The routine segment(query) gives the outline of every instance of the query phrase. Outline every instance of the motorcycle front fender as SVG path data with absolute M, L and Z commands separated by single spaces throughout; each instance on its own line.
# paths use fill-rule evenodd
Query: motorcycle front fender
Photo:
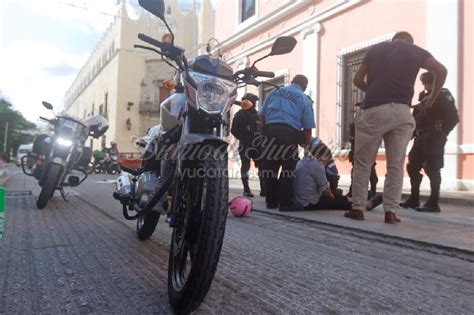
M 53 164 L 57 164 L 61 166 L 61 170 L 60 172 L 61 176 L 60 176 L 62 179 L 64 172 L 64 171 L 66 168 L 66 161 L 58 157 L 53 157 L 50 162 L 45 165 L 44 164 L 44 169 L 42 173 L 41 179 L 39 181 L 40 186 L 42 186 L 45 176 L 49 170 L 50 166 Z

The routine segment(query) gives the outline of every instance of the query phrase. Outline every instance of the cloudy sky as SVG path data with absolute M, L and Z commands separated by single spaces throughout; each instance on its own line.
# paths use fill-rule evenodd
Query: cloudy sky
M 48 111 L 42 107 L 41 100 L 47 100 L 59 109 L 62 105 L 65 92 L 73 81 L 77 73 L 117 13 L 117 0 L 0 0 L 0 92 L 2 97 L 6 98 L 31 121 L 36 122 L 39 115 L 49 115 Z M 137 0 L 126 0 L 128 12 L 132 17 L 137 16 L 140 10 Z M 192 5 L 192 0 L 173 0 L 178 1 L 182 11 L 187 11 Z M 201 0 L 195 0 L 196 6 L 200 4 Z

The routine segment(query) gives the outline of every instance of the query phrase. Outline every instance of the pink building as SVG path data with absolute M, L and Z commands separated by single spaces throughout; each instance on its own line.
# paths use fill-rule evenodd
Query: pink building
M 257 66 L 261 70 L 275 71 L 276 77 L 269 82 L 286 86 L 294 75 L 303 72 L 309 79 L 308 93 L 315 102 L 316 135 L 335 148 L 343 181 L 348 181 L 351 165 L 345 158 L 349 123 L 352 119 L 353 104 L 362 96 L 352 83 L 352 77 L 367 49 L 377 43 L 390 40 L 396 31 L 407 30 L 415 37 L 415 44 L 426 49 L 449 69 L 448 77 L 445 85 L 455 97 L 462 121 L 450 135 L 446 147 L 445 163 L 442 186 L 444 190 L 474 190 L 474 124 L 470 122 L 474 116 L 473 97 L 473 27 L 474 1 L 467 0 L 283 0 L 237 0 L 233 1 L 217 1 L 215 36 L 221 43 L 223 56 L 236 70 L 249 65 L 254 60 L 268 53 L 273 42 L 279 36 L 292 34 L 299 42 L 292 53 L 266 59 Z M 380 147 L 377 167 L 382 180 L 385 173 L 385 158 L 384 149 Z M 263 100 L 270 86 L 263 86 L 258 89 L 247 87 L 247 91 L 259 93 Z M 422 89 L 421 84 L 417 83 L 415 98 Z M 426 179 L 424 185 L 429 185 Z

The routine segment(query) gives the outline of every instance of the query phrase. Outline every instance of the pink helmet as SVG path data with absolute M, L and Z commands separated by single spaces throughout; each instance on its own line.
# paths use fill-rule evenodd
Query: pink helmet
M 253 205 L 253 201 L 250 199 L 242 196 L 238 196 L 233 199 L 229 202 L 229 208 L 233 215 L 237 217 L 241 217 L 249 215 L 252 210 Z

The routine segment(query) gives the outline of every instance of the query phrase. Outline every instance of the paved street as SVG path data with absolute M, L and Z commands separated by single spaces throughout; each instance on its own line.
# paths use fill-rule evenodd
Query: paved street
M 204 302 L 197 313 L 207 314 L 252 313 L 256 314 L 317 313 L 413 313 L 474 314 L 474 255 L 442 255 L 413 244 L 408 246 L 362 232 L 346 233 L 344 229 L 311 222 L 304 222 L 254 212 L 250 217 L 242 218 L 229 217 L 222 254 L 214 282 Z M 70 191 L 69 202 L 56 195 L 45 210 L 36 210 L 35 199 L 39 191 L 36 182 L 19 173 L 14 173 L 6 185 L 8 191 L 32 191 L 32 195 L 11 196 L 7 198 L 5 234 L 0 243 L 0 314 L 63 313 L 125 313 L 129 314 L 170 313 L 166 285 L 170 229 L 161 221 L 155 233 L 149 241 L 141 242 L 135 236 L 135 224 L 122 218 L 120 205 L 110 196 L 114 188 L 111 176 L 93 175 L 82 185 Z

